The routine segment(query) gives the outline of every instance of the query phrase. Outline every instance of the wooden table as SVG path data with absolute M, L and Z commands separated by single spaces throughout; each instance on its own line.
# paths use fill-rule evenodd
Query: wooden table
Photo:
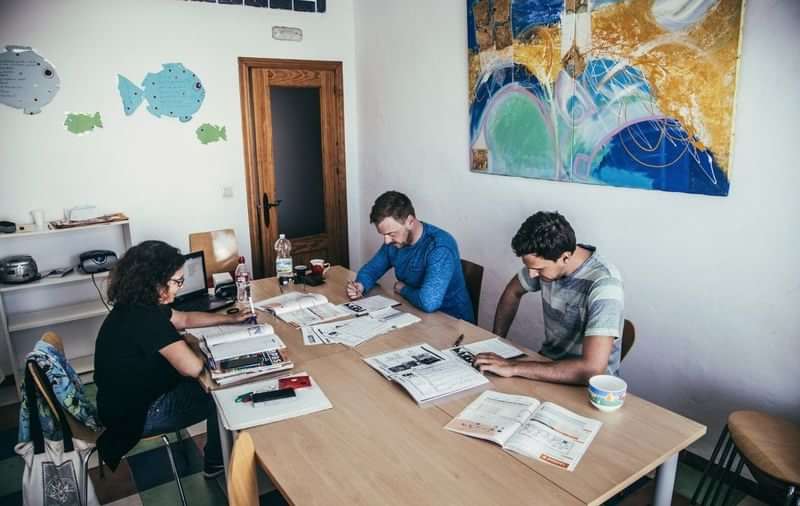
M 656 468 L 657 472 L 654 505 L 671 504 L 678 452 L 704 435 L 706 427 L 629 393 L 623 408 L 613 413 L 601 413 L 589 404 L 585 387 L 552 384 L 519 378 L 505 378 L 489 375 L 491 386 L 456 395 L 425 407 L 418 407 L 407 393 L 372 370 L 360 358 L 424 342 L 441 349 L 450 347 L 461 333 L 467 343 L 494 337 L 490 332 L 442 313 L 425 314 L 404 301 L 401 310 L 417 314 L 423 321 L 378 337 L 351 350 L 342 345 L 303 346 L 300 331 L 269 316 L 259 316 L 273 325 L 288 348 L 297 371 L 308 370 L 329 397 L 335 409 L 250 429 L 261 466 L 289 501 L 298 504 L 367 504 L 371 503 L 452 504 L 600 504 Z M 451 433 L 441 428 L 486 388 L 552 401 L 583 416 L 600 420 L 604 424 L 574 472 L 567 472 L 503 450 L 491 443 Z M 345 281 L 355 278 L 353 273 L 339 266 L 330 270 L 325 285 L 307 290 L 325 294 L 332 303 L 345 302 Z M 253 282 L 255 301 L 280 293 L 275 279 Z M 401 301 L 400 296 L 376 287 L 369 295 L 380 293 Z M 223 454 L 229 453 L 230 435 L 223 436 Z

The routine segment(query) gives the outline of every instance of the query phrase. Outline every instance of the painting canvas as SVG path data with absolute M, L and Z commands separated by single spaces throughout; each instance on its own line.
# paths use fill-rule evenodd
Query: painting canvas
M 734 103 L 744 0 L 467 0 L 471 171 L 572 182 L 724 196 L 729 193 Z

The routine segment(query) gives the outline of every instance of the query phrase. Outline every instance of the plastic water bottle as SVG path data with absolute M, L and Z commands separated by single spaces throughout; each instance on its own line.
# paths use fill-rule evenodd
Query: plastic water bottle
M 239 256 L 239 263 L 236 268 L 235 273 L 235 282 L 237 290 L 237 302 L 247 302 L 250 297 L 250 280 L 251 278 L 249 270 L 245 262 L 244 256 Z
M 274 246 L 276 254 L 276 273 L 280 287 L 288 285 L 293 275 L 293 264 L 291 254 L 291 243 L 285 236 L 285 234 L 280 234 L 279 237 Z

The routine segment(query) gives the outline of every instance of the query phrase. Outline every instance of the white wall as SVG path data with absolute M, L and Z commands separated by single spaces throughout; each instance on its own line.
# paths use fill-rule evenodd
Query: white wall
M 98 0 L 5 0 L 0 3 L 0 44 L 31 45 L 55 66 L 62 82 L 59 94 L 38 116 L 24 116 L 21 110 L 0 105 L 0 219 L 30 222 L 30 209 L 45 208 L 48 219 L 60 218 L 64 208 L 91 203 L 106 211 L 125 211 L 132 220 L 133 240 L 162 239 L 186 250 L 189 232 L 234 227 L 244 256 L 250 257 L 237 56 L 343 61 L 347 172 L 349 188 L 354 192 L 358 176 L 356 99 L 352 0 L 329 2 L 326 14 L 302 13 L 272 9 L 167 0 L 108 1 Z M 207 91 L 203 105 L 188 124 L 174 118 L 151 116 L 144 103 L 130 118 L 124 116 L 117 88 L 117 73 L 138 84 L 148 72 L 159 72 L 162 63 L 181 62 L 199 76 Z M 100 111 L 104 128 L 79 137 L 67 132 L 63 125 L 65 112 L 94 113 Z M 228 141 L 201 146 L 195 136 L 194 130 L 204 122 L 227 126 Z M 270 36 L 273 24 L 302 27 L 305 39 L 299 43 L 274 41 Z M 348 212 L 351 217 L 359 216 L 358 202 L 353 199 Z M 232 186 L 234 198 L 222 199 L 223 186 Z M 357 221 L 351 222 L 351 239 L 358 238 Z
M 620 268 L 626 280 L 626 315 L 637 325 L 637 343 L 623 366 L 623 374 L 636 394 L 709 425 L 709 435 L 693 448 L 707 456 L 729 411 L 753 407 L 800 419 L 800 330 L 800 264 L 798 260 L 800 214 L 796 196 L 800 183 L 795 153 L 800 113 L 800 64 L 796 50 L 799 45 L 800 4 L 794 0 L 750 1 L 745 18 L 743 53 L 738 93 L 731 195 L 726 198 L 615 188 L 476 174 L 468 172 L 468 141 L 466 15 L 464 0 L 413 1 L 356 0 L 355 10 L 360 138 L 361 186 L 358 195 L 364 215 L 379 192 L 392 188 L 409 193 L 420 217 L 453 232 L 465 257 L 485 265 L 480 324 L 490 329 L 497 301 L 506 282 L 521 265 L 510 249 L 510 240 L 522 221 L 536 210 L 558 209 L 570 219 L 580 240 L 594 245 Z M 539 296 L 528 296 L 522 305 L 510 337 L 537 347 L 543 331 Z M 379 238 L 361 215 L 361 255 L 368 255 L 378 246 Z

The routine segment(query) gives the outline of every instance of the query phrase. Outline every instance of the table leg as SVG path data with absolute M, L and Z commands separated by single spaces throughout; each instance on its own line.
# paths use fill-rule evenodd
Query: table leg
M 217 418 L 218 416 L 218 427 L 220 438 L 223 462 L 225 473 L 226 483 L 229 471 L 229 463 L 233 440 L 232 436 L 233 436 L 232 432 L 227 430 L 224 425 L 218 410 Z
M 672 499 L 678 461 L 678 454 L 676 453 L 668 458 L 656 471 L 656 480 L 655 489 L 653 497 L 653 506 L 668 506 L 672 503 Z

